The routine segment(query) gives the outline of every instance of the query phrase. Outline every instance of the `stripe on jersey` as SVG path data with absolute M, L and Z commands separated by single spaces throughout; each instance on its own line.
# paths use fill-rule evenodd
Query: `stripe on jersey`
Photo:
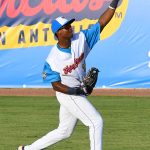
M 87 43 L 90 49 L 92 49 L 94 46 L 98 41 L 99 39 L 100 41 L 100 24 L 98 22 L 92 26 L 90 26 L 92 27 L 86 30 L 82 30 L 82 31 L 84 34 L 86 38 Z
M 57 43 L 57 47 L 60 51 L 71 54 L 71 49 L 69 48 L 61 48 Z

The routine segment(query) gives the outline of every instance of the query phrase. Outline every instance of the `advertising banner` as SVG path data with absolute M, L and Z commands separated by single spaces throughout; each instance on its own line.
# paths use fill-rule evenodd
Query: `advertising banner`
M 51 21 L 58 16 L 63 16 L 69 19 L 73 18 L 77 19 L 72 25 L 75 33 L 83 29 L 86 29 L 97 22 L 97 20 L 108 7 L 111 1 L 112 0 L 54 0 L 0 0 L 0 88 L 43 88 L 52 86 L 48 83 L 43 83 L 42 74 L 43 67 L 45 60 L 53 45 L 56 44 L 56 40 L 53 35 L 51 29 Z M 146 6 L 141 2 L 136 3 L 133 1 L 121 0 L 113 18 L 103 31 L 100 37 L 101 39 L 92 50 L 87 59 L 87 70 L 92 66 L 98 67 L 101 71 L 96 87 L 109 88 L 150 88 L 150 47 L 148 43 L 150 34 L 148 26 L 150 22 L 148 19 L 150 17 L 148 11 L 150 3 L 148 1 Z M 144 10 L 140 7 L 144 7 Z

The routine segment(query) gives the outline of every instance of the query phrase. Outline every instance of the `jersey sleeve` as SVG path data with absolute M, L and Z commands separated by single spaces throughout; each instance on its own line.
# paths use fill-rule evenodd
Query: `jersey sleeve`
M 45 82 L 49 82 L 50 83 L 54 82 L 61 81 L 60 74 L 59 73 L 52 70 L 50 66 L 47 62 L 45 62 L 42 75 L 44 83 Z
M 99 39 L 100 41 L 100 23 L 97 22 L 97 23 L 91 26 L 91 28 L 84 30 L 81 31 L 84 33 L 86 40 L 87 43 L 89 48 L 92 49 L 94 46 L 98 41 Z

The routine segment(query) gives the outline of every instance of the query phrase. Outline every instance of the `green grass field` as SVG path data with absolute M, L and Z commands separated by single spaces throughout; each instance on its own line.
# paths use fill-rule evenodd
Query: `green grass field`
M 103 150 L 150 150 L 150 97 L 89 97 L 90 100 L 97 109 L 101 114 L 104 120 L 103 145 Z M 30 144 L 34 141 L 57 127 L 58 123 L 58 117 L 59 105 L 55 97 L 9 97 L 5 96 L 0 98 L 0 150 L 16 150 L 17 146 L 21 144 Z M 72 136 L 68 139 L 60 142 L 46 149 L 48 150 L 89 150 L 88 128 L 84 126 L 80 121 L 78 123 Z

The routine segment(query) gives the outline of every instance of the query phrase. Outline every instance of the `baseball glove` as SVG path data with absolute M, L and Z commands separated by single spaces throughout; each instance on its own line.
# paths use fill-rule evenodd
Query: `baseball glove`
M 87 72 L 87 73 L 82 82 L 81 85 L 82 88 L 85 93 L 86 96 L 91 94 L 93 90 L 93 88 L 94 88 L 97 81 L 99 70 L 97 68 L 93 67 Z

